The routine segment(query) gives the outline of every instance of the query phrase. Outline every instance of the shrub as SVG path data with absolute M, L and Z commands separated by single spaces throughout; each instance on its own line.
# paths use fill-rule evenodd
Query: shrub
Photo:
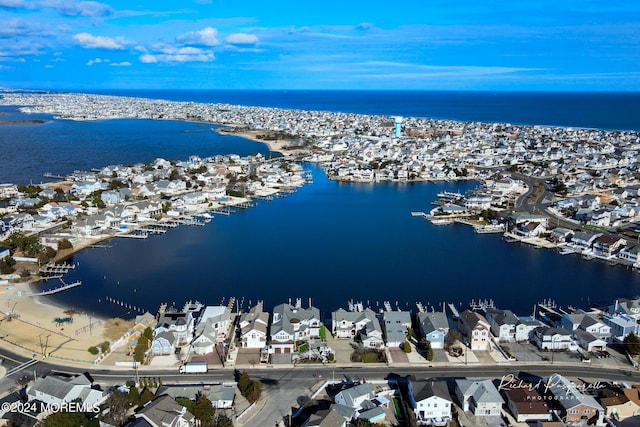
M 99 352 L 98 348 L 95 346 L 90 346 L 88 350 L 90 354 L 95 355 L 97 355 Z
M 72 243 L 66 238 L 62 238 L 58 243 L 58 250 L 63 250 L 72 249 L 73 247 Z
M 104 342 L 100 344 L 100 351 L 104 353 L 108 351 L 110 347 L 110 345 L 109 341 L 104 341 Z
M 412 349 L 411 345 L 409 341 L 405 341 L 403 344 L 403 351 L 408 354 L 409 353 L 411 353 Z

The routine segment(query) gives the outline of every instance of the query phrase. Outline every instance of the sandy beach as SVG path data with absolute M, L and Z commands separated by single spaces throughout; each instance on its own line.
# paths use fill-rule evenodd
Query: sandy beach
M 14 283 L 4 286 L 0 293 L 0 347 L 9 349 L 27 357 L 42 358 L 47 355 L 63 363 L 68 362 L 71 366 L 80 363 L 93 363 L 97 357 L 88 352 L 88 348 L 100 344 L 106 340 L 103 336 L 105 320 L 85 313 L 75 313 L 69 308 L 54 305 L 43 297 L 29 295 L 42 289 L 47 289 L 47 284 Z M 56 322 L 63 319 L 68 319 L 63 322 Z

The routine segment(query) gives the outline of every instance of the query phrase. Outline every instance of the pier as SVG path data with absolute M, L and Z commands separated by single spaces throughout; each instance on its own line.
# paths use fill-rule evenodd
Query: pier
M 28 296 L 43 296 L 50 295 L 68 290 L 69 289 L 77 287 L 82 285 L 82 281 L 78 281 L 71 283 L 67 284 L 60 280 L 62 284 L 61 286 L 44 291 L 36 293 L 29 294 Z
M 64 176 L 55 174 L 47 172 L 48 173 L 44 173 L 43 176 L 45 178 L 56 179 L 60 180 L 64 180 L 67 178 Z
M 167 230 L 163 228 L 156 228 L 150 227 L 146 227 L 144 228 L 139 228 L 138 231 L 150 234 L 165 234 Z
M 146 311 L 141 308 L 131 304 L 126 303 L 123 301 L 107 296 L 105 299 L 106 301 L 135 312 L 142 313 Z M 101 302 L 101 300 L 98 301 Z
M 122 234 L 115 234 L 114 237 L 126 238 L 141 239 L 146 239 L 148 238 L 148 234 L 143 232 L 144 233 L 132 232 L 134 233 Z
M 68 273 L 71 270 L 75 269 L 76 265 L 66 263 L 58 264 L 50 262 L 39 268 L 40 274 L 44 274 L 48 275 L 50 274 L 61 277 L 61 275 Z

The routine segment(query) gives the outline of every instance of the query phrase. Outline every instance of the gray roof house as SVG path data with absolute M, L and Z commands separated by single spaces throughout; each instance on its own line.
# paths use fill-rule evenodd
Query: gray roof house
M 559 374 L 553 374 L 545 379 L 545 390 L 555 398 L 554 400 L 561 406 L 560 417 L 569 425 L 593 425 L 602 426 L 606 425 L 604 419 L 605 410 L 592 396 L 582 393 L 576 385 Z
M 27 396 L 29 401 L 36 400 L 50 404 L 60 404 L 64 402 L 70 402 L 79 399 L 88 407 L 102 403 L 108 397 L 103 391 L 97 390 L 92 388 L 92 381 L 85 375 L 81 375 L 70 377 L 55 375 L 49 375 L 49 376 L 37 379 L 27 390 Z
M 234 385 L 214 384 L 206 384 L 188 385 L 177 384 L 173 385 L 163 385 L 159 387 L 156 393 L 157 396 L 168 395 L 175 399 L 181 397 L 196 400 L 198 396 L 205 395 L 211 402 L 214 408 L 230 408 L 233 406 L 237 390 Z
M 187 411 L 185 407 L 177 403 L 171 396 L 165 394 L 158 397 L 144 407 L 134 415 L 136 418 L 124 426 L 129 427 L 145 427 L 149 426 L 154 427 L 190 427 L 195 426 L 195 419 L 193 415 Z
M 429 340 L 433 349 L 440 349 L 444 348 L 444 339 L 450 328 L 450 320 L 444 312 L 422 312 L 418 314 L 418 325 L 421 336 Z
M 225 341 L 231 320 L 231 314 L 229 309 L 225 306 L 207 306 L 200 316 L 198 323 L 195 328 L 195 337 L 192 343 L 192 347 L 195 353 L 200 355 L 209 353 L 213 351 L 216 344 Z
M 362 407 L 363 403 L 366 401 L 370 401 L 375 398 L 375 391 L 373 386 L 369 383 L 365 383 L 343 390 L 336 394 L 335 399 L 335 403 L 357 409 Z
M 411 379 L 408 381 L 409 397 L 409 402 L 415 414 L 417 420 L 419 424 L 435 425 L 442 426 L 447 425 L 452 418 L 452 409 L 453 403 L 451 399 L 446 381 L 429 379 L 425 380 L 417 380 Z
M 385 311 L 382 315 L 382 322 L 385 335 L 385 342 L 388 347 L 398 347 L 406 341 L 407 337 L 407 330 L 411 325 L 411 316 L 409 311 Z
M 455 392 L 458 399 L 462 405 L 464 411 L 469 411 L 478 416 L 500 416 L 503 400 L 494 384 L 489 380 L 477 380 L 457 379 L 455 382 Z
M 267 331 L 269 320 L 269 313 L 263 311 L 263 305 L 260 301 L 256 306 L 252 307 L 249 312 L 241 314 L 239 325 L 240 333 L 239 333 L 241 344 L 243 348 L 258 348 L 262 349 L 266 346 L 267 336 Z
M 321 322 L 319 309 L 312 306 L 305 309 L 301 307 L 300 301 L 298 301 L 295 306 L 288 304 L 281 304 L 274 307 L 271 323 L 269 350 L 270 354 L 289 353 L 293 353 L 296 342 L 303 341 L 320 337 L 320 330 Z

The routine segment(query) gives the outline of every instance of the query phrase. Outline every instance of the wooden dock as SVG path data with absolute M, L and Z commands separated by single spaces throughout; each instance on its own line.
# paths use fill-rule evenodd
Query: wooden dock
M 77 281 L 72 283 L 67 284 L 65 283 L 61 280 L 62 284 L 61 286 L 44 291 L 35 293 L 29 294 L 29 296 L 43 296 L 50 295 L 68 290 L 76 287 L 81 286 L 82 282 L 81 281 Z

